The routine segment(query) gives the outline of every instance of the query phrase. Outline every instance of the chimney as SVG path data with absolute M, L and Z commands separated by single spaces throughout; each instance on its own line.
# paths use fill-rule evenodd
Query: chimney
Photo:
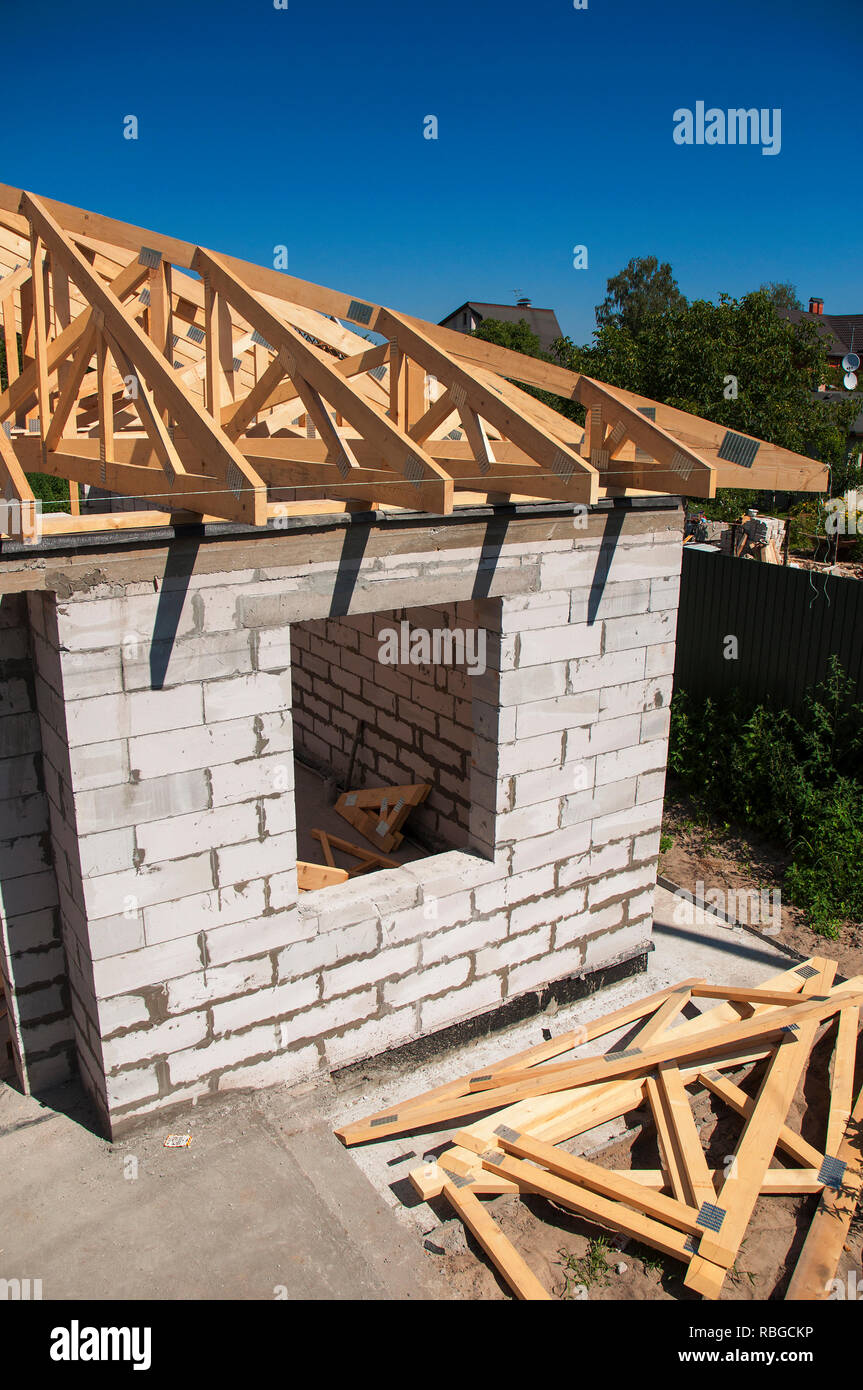
M 523 308 L 527 308 L 531 307 L 531 301 L 529 297 L 524 297 L 517 300 L 516 307 Z
M 824 304 L 823 299 L 816 297 L 810 297 L 809 304 L 809 313 L 815 315 L 823 315 Z

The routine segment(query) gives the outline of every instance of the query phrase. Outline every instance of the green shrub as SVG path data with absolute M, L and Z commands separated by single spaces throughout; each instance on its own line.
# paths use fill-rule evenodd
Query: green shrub
M 672 700 L 669 770 L 695 799 L 714 813 L 725 812 L 784 846 L 793 858 L 783 883 L 788 898 L 808 911 L 814 930 L 833 937 L 844 920 L 863 921 L 863 705 L 851 700 L 851 683 L 834 657 L 826 680 L 808 694 L 800 716 L 762 704 L 753 706 L 738 698 L 697 701 L 681 690 Z

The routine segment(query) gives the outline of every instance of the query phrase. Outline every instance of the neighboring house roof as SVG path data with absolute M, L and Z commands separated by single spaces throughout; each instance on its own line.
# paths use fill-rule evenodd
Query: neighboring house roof
M 863 358 L 863 313 L 838 315 L 834 314 L 816 314 L 802 310 L 791 309 L 781 311 L 784 317 L 795 323 L 806 321 L 814 323 L 821 331 L 826 340 L 827 351 L 830 356 L 840 358 L 852 349 L 852 328 L 854 343 L 853 350 Z
M 450 323 L 465 310 L 470 310 L 481 321 L 487 317 L 515 324 L 524 319 L 530 329 L 539 339 L 541 348 L 546 352 L 554 340 L 563 335 L 554 310 L 530 306 L 508 305 L 471 301 L 467 301 L 449 314 L 443 319 L 439 321 L 441 326 L 451 326 L 460 331 L 459 323 Z

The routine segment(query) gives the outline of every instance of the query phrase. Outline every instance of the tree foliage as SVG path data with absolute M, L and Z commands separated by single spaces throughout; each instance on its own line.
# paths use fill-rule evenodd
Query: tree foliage
M 789 282 L 771 281 L 761 283 L 760 290 L 766 294 L 773 304 L 777 311 L 783 311 L 791 309 L 802 310 L 804 306 L 798 297 L 796 287 Z
M 671 265 L 666 262 L 660 264 L 655 256 L 632 258 L 622 271 L 608 279 L 606 299 L 596 307 L 596 321 L 598 329 L 609 327 L 623 328 L 637 337 L 655 317 L 686 302 L 673 275 Z

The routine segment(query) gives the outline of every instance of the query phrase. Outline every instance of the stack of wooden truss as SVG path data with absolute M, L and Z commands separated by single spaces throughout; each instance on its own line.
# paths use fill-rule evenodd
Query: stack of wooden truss
M 444 1194 L 521 1299 L 549 1296 L 479 1200 L 481 1195 L 537 1195 L 661 1251 L 686 1266 L 685 1286 L 709 1298 L 717 1298 L 738 1254 L 757 1200 L 763 1194 L 822 1194 L 786 1296 L 793 1299 L 827 1298 L 863 1180 L 863 1088 L 852 1110 L 859 1010 L 863 997 L 863 976 L 835 985 L 836 962 L 816 957 L 751 988 L 712 987 L 699 980 L 686 980 L 474 1074 L 463 1077 L 335 1131 L 346 1145 L 443 1126 L 487 1110 L 486 1116 L 454 1134 L 454 1145 L 410 1176 L 425 1201 Z M 558 1146 L 646 1103 L 656 1125 L 661 1167 L 654 1170 L 614 1172 Z M 823 1149 L 806 1141 L 786 1123 L 821 1026 L 834 1024 L 838 1018 L 827 1129 Z M 686 1086 L 705 1087 L 743 1119 L 733 1162 L 711 1172 L 698 1134 Z M 622 1048 L 604 1054 L 550 1061 L 595 1039 L 638 1024 Z M 758 1091 L 752 1098 L 726 1075 L 751 1062 L 763 1065 Z M 681 1022 L 681 1013 L 696 998 L 723 1002 Z M 774 1152 L 798 1166 L 773 1166 Z

